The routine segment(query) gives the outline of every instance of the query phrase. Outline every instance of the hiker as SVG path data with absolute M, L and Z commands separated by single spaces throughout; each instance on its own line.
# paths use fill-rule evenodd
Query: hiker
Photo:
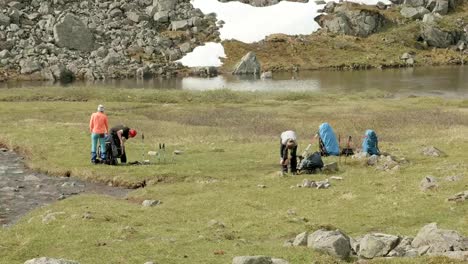
M 318 136 L 319 142 L 319 148 L 321 156 L 339 156 L 340 153 L 339 146 L 337 139 L 332 127 L 327 123 L 324 123 L 319 126 L 319 130 L 315 137 L 316 139 Z
M 372 156 L 373 155 L 380 155 L 380 151 L 378 145 L 378 138 L 374 130 L 369 129 L 367 130 L 366 130 L 362 145 L 362 152 L 367 153 Z
M 110 131 L 110 135 L 108 138 L 111 144 L 111 148 L 113 153 L 109 154 L 111 155 L 115 158 L 120 158 L 121 163 L 124 164 L 127 162 L 126 152 L 125 147 L 125 141 L 136 136 L 137 135 L 137 131 L 126 126 L 122 125 L 120 125 L 113 127 Z
M 99 140 L 101 150 L 101 154 L 99 158 L 103 161 L 106 157 L 105 144 L 105 139 L 108 132 L 108 120 L 107 116 L 104 112 L 104 106 L 100 104 L 97 108 L 97 112 L 93 113 L 90 118 L 89 127 L 91 135 L 91 144 L 92 142 L 91 151 L 91 161 L 93 164 L 97 164 L 101 162 L 97 156 L 97 145 Z
M 291 173 L 296 175 L 297 171 L 297 159 L 296 154 L 298 145 L 297 142 L 297 136 L 295 132 L 291 130 L 281 132 L 280 141 L 280 164 L 282 167 L 283 174 L 288 172 L 288 165 L 289 163 Z M 290 154 L 290 158 L 288 158 L 288 151 Z

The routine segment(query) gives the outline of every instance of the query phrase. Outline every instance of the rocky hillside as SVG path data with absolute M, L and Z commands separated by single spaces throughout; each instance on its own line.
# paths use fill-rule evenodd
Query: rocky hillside
M 319 16 L 314 19 L 321 25 L 322 29 L 312 35 L 290 36 L 279 34 L 272 35 L 257 43 L 247 44 L 236 41 L 223 41 L 227 58 L 223 67 L 223 71 L 229 72 L 233 70 L 237 61 L 249 51 L 255 51 L 264 71 L 275 71 L 330 68 L 339 69 L 360 69 L 394 67 L 403 67 L 417 65 L 429 65 L 464 64 L 468 63 L 468 1 L 452 0 L 408 0 L 400 1 L 394 0 L 398 4 L 389 5 L 379 4 L 375 6 L 369 6 L 346 2 L 339 4 L 329 2 L 324 8 L 325 14 Z
M 215 14 L 204 14 L 198 9 L 194 9 L 189 0 L 165 0 L 109 1 L 91 0 L 87 1 L 67 0 L 44 1 L 38 0 L 0 0 L 0 80 L 16 78 L 55 80 L 69 81 L 76 78 L 89 80 L 154 75 L 170 75 L 181 66 L 171 62 L 177 60 L 203 42 L 219 40 Z

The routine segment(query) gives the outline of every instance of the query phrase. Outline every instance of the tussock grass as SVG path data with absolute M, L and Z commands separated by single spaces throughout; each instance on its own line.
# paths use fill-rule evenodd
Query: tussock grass
M 465 160 L 468 143 L 468 114 L 466 100 L 433 98 L 399 98 L 371 91 L 354 95 L 305 93 L 241 93 L 224 90 L 207 92 L 126 90 L 111 93 L 104 89 L 64 89 L 46 88 L 38 92 L 27 89 L 0 91 L 0 121 L 4 124 L 0 140 L 2 144 L 22 150 L 31 168 L 58 176 L 67 174 L 84 179 L 132 187 L 146 181 L 146 188 L 132 191 L 126 200 L 90 195 L 77 196 L 31 212 L 16 225 L 0 231 L 0 263 L 20 263 L 37 256 L 59 257 L 78 260 L 82 263 L 143 263 L 150 260 L 160 263 L 229 263 L 236 255 L 269 255 L 286 259 L 296 264 L 325 263 L 347 263 L 306 248 L 282 248 L 283 242 L 306 230 L 313 231 L 320 227 L 338 228 L 353 236 L 376 232 L 414 236 L 423 225 L 432 222 L 468 235 L 468 203 L 447 203 L 446 198 L 467 188 L 468 178 Z M 329 122 L 340 136 L 353 135 L 357 146 L 366 128 L 376 129 L 381 141 L 381 149 L 410 161 L 395 173 L 382 172 L 365 166 L 359 161 L 342 158 L 339 173 L 280 177 L 278 173 L 278 136 L 284 129 L 294 129 L 299 133 L 299 153 L 305 148 L 321 122 Z M 185 151 L 175 161 L 147 166 L 92 166 L 89 162 L 89 136 L 87 129 L 89 117 L 99 103 L 105 104 L 111 124 L 124 123 L 145 134 L 145 146 L 139 138 L 128 140 L 129 160 L 142 160 L 142 152 L 156 149 L 159 143 L 167 143 L 169 154 L 176 149 Z M 291 188 L 305 179 L 323 180 L 333 175 L 343 176 L 344 181 L 333 181 L 331 189 L 321 190 Z M 458 263 L 444 258 L 416 258 L 411 259 L 374 260 L 369 263 Z M 419 183 L 426 174 L 440 178 L 440 187 L 434 192 L 424 193 L 419 190 Z M 423 145 L 433 145 L 447 152 L 448 157 L 436 159 L 422 156 L 420 151 Z M 65 213 L 49 224 L 42 224 L 42 218 L 48 211 Z M 140 202 L 146 199 L 160 199 L 163 203 L 155 208 L 141 208 Z M 211 227 L 207 223 L 213 219 L 224 222 L 225 228 Z M 459 182 L 449 182 L 442 179 L 455 175 L 463 175 Z M 93 219 L 82 219 L 84 212 L 91 212 Z M 336 158 L 326 158 L 326 162 L 338 161 Z M 295 210 L 295 215 L 287 214 L 289 209 Z M 265 189 L 257 188 L 259 184 L 267 185 Z

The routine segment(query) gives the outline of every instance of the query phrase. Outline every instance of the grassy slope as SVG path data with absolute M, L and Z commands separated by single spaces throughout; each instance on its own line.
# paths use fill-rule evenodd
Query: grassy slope
M 462 56 L 457 52 L 447 49 L 421 49 L 422 45 L 416 41 L 420 30 L 420 22 L 407 20 L 404 25 L 389 26 L 380 33 L 374 34 L 367 38 L 363 38 L 318 32 L 310 35 L 294 37 L 282 36 L 270 38 L 283 41 L 264 41 L 248 44 L 233 40 L 223 42 L 227 58 L 224 63 L 223 71 L 230 72 L 238 61 L 249 51 L 255 51 L 263 69 L 276 71 L 291 70 L 296 67 L 302 70 L 334 68 L 343 69 L 386 67 L 399 67 L 405 64 L 399 59 L 403 53 L 412 51 L 416 53 L 416 65 L 439 65 L 459 63 L 461 58 L 468 63 L 468 56 Z M 443 28 L 453 29 L 456 20 L 460 18 L 462 20 L 468 16 L 468 4 L 466 1 L 455 13 L 445 16 L 440 23 Z M 397 9 L 383 12 L 390 21 L 404 21 L 405 19 L 400 16 Z
M 413 236 L 425 223 L 438 222 L 441 227 L 455 229 L 468 236 L 468 204 L 455 204 L 444 201 L 448 196 L 467 189 L 468 181 L 464 156 L 468 143 L 467 101 L 432 98 L 391 99 L 372 92 L 350 96 L 303 93 L 282 94 L 242 93 L 224 91 L 206 92 L 190 92 L 127 90 L 114 93 L 104 90 L 44 89 L 40 94 L 31 90 L 0 90 L 0 119 L 3 125 L 1 142 L 18 147 L 28 155 L 28 162 L 33 168 L 61 174 L 70 171 L 73 176 L 100 181 L 132 185 L 146 178 L 150 186 L 130 193 L 128 201 L 92 195 L 74 197 L 34 211 L 12 228 L 0 231 L 0 263 L 20 263 L 37 256 L 61 257 L 78 260 L 82 263 L 142 263 L 151 260 L 161 263 L 230 263 L 233 256 L 265 254 L 287 259 L 292 263 L 338 263 L 335 259 L 304 248 L 282 248 L 283 241 L 305 230 L 314 230 L 321 225 L 337 227 L 354 236 L 374 231 Z M 326 190 L 290 189 L 305 178 L 323 179 L 331 175 L 278 177 L 277 137 L 283 129 L 295 128 L 301 137 L 299 147 L 304 148 L 314 130 L 323 121 L 329 121 L 339 133 L 353 134 L 357 139 L 367 127 L 376 128 L 381 138 L 382 149 L 412 161 L 394 174 L 378 172 L 350 159 L 337 175 L 344 177 L 343 182 L 333 182 L 333 188 Z M 89 115 L 99 102 L 106 105 L 111 123 L 124 122 L 145 133 L 146 152 L 161 142 L 166 142 L 171 149 L 181 149 L 186 152 L 172 164 L 136 167 L 98 167 L 89 165 L 87 122 Z M 421 178 L 429 174 L 439 177 L 461 174 L 465 176 L 461 182 L 443 182 L 436 192 L 422 193 L 418 188 Z M 427 143 L 448 151 L 449 158 L 434 159 L 421 156 L 418 151 Z M 450 263 L 445 258 L 376 260 L 370 263 Z M 130 140 L 128 146 L 131 160 L 140 159 L 142 146 L 139 140 Z M 48 211 L 66 213 L 50 224 L 42 224 L 41 217 Z M 162 199 L 163 205 L 145 210 L 138 203 L 144 199 Z M 208 227 L 211 218 L 225 223 L 225 228 Z M 95 217 L 89 220 L 81 218 L 86 211 Z M 287 215 L 287 209 L 294 209 L 298 215 Z M 266 189 L 258 189 L 257 184 L 266 184 Z M 221 249 L 225 254 L 216 255 Z

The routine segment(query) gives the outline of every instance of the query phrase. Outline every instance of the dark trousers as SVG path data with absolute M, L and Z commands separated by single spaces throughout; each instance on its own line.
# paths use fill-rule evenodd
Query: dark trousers
M 110 138 L 109 138 L 113 151 L 112 149 L 113 158 L 120 158 L 120 162 L 124 164 L 125 163 L 127 162 L 126 152 L 122 153 L 122 148 L 120 144 L 120 140 L 114 136 L 110 136 Z
M 297 145 L 290 150 L 290 165 L 289 163 L 291 173 L 296 173 L 297 171 L 297 154 L 296 156 L 297 149 Z M 288 149 L 286 145 L 280 144 L 280 148 L 281 158 L 284 160 L 288 159 Z M 282 166 L 283 172 L 287 173 L 288 172 L 288 168 L 287 164 Z

